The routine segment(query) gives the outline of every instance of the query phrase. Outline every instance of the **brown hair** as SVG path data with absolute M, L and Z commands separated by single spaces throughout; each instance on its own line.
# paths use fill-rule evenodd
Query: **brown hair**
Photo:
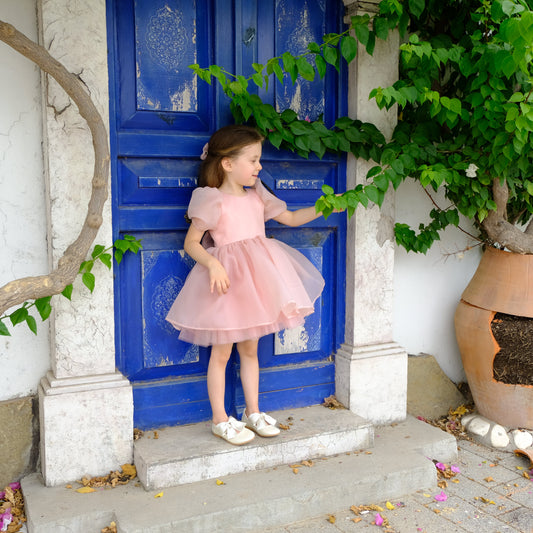
M 251 127 L 243 125 L 229 125 L 217 130 L 211 137 L 208 144 L 207 155 L 201 165 L 198 186 L 203 187 L 207 186 L 219 188 L 222 185 L 225 175 L 221 162 L 223 158 L 227 157 L 231 158 L 239 155 L 242 149 L 249 145 L 264 141 L 263 135 L 258 131 Z

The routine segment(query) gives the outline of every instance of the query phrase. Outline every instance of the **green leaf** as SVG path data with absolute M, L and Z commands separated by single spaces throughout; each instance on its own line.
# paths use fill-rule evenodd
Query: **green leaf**
M 111 269 L 112 265 L 112 257 L 110 254 L 106 253 L 104 254 L 102 254 L 99 258 L 102 263 L 109 269 Z
M 49 317 L 52 310 L 50 303 L 52 297 L 48 296 L 35 300 L 35 305 L 40 316 L 43 321 Z
M 315 71 L 313 67 L 307 60 L 305 57 L 302 56 L 297 59 L 296 64 L 299 74 L 305 79 L 312 82 L 315 76 Z
M 411 12 L 416 18 L 420 17 L 424 9 L 425 5 L 425 0 L 409 0 L 408 4 Z
M 354 28 L 357 39 L 365 46 L 367 45 L 369 38 L 370 31 L 367 25 L 359 24 L 354 27 Z
M 101 245 L 95 245 L 93 251 L 91 255 L 93 259 L 100 254 L 105 250 L 105 246 Z
M 375 17 L 373 24 L 374 30 L 378 38 L 385 41 L 387 40 L 389 33 L 389 25 L 387 19 L 380 17 Z
M 123 257 L 123 253 L 122 251 L 117 249 L 114 253 L 115 261 L 116 259 L 117 264 L 121 264 L 120 263 Z
M 63 290 L 61 294 L 67 298 L 67 299 L 71 300 L 71 298 L 73 290 L 73 286 L 72 284 L 68 284 Z
M 84 285 L 88 288 L 91 293 L 93 292 L 95 285 L 95 278 L 94 274 L 90 273 L 84 273 L 82 277 L 82 281 Z
M 7 327 L 1 319 L 0 322 L 0 336 L 11 336 L 11 334 L 8 329 Z
M 338 49 L 330 46 L 326 46 L 324 49 L 323 54 L 324 60 L 328 63 L 332 65 L 337 69 L 339 68 L 339 53 Z
M 509 102 L 522 102 L 525 98 L 524 94 L 523 94 L 520 92 L 515 92 L 511 97 L 509 100 Z
M 340 46 L 341 53 L 346 62 L 349 63 L 356 57 L 358 44 L 356 39 L 350 35 L 347 35 L 342 38 Z
M 289 52 L 286 52 L 282 55 L 282 59 L 285 71 L 290 75 L 293 83 L 295 82 L 297 77 L 297 73 L 296 60 Z
M 319 55 L 318 54 L 315 58 L 315 65 L 318 73 L 321 79 L 323 79 L 325 75 L 327 66 L 327 64 L 323 57 Z
M 13 326 L 25 321 L 29 314 L 27 309 L 24 307 L 22 307 L 13 312 L 9 317 Z
M 322 186 L 322 192 L 327 195 L 330 195 L 335 193 L 334 189 L 330 186 L 326 184 L 325 184 L 323 185 Z
M 368 198 L 369 200 L 378 205 L 380 204 L 380 200 L 381 196 L 379 191 L 377 187 L 373 185 L 368 185 L 364 187 L 364 192 Z
M 37 335 L 37 324 L 34 317 L 30 315 L 29 314 L 26 318 L 26 322 L 30 330 L 36 335 Z

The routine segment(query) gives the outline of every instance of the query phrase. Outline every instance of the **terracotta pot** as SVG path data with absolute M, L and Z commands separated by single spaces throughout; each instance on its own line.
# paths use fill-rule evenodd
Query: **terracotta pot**
M 493 365 L 494 359 L 500 348 L 492 333 L 491 322 L 497 312 L 518 316 L 533 318 L 533 255 L 524 255 L 507 252 L 492 248 L 487 248 L 477 270 L 463 294 L 455 314 L 455 330 L 465 372 L 476 406 L 481 415 L 506 427 L 533 429 L 533 386 L 507 384 L 496 381 L 493 376 Z

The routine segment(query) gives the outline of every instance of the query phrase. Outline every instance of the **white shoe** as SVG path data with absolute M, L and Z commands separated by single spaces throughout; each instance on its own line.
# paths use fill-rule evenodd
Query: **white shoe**
M 247 443 L 254 439 L 255 436 L 253 432 L 246 428 L 246 424 L 237 420 L 233 417 L 230 416 L 228 421 L 217 424 L 218 425 L 212 424 L 211 430 L 214 435 L 234 445 L 242 445 Z
M 277 421 L 272 417 L 263 412 L 259 413 L 253 413 L 247 417 L 245 410 L 242 416 L 242 422 L 245 423 L 246 427 L 252 430 L 260 436 L 263 437 L 273 437 L 280 434 L 280 429 L 276 425 Z

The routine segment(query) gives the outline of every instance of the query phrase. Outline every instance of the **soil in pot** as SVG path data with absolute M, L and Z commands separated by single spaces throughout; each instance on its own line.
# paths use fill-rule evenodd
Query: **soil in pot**
M 495 339 L 500 347 L 500 351 L 495 356 L 493 367 L 494 380 L 508 384 L 533 385 L 533 319 L 525 317 L 496 313 L 490 325 Z

